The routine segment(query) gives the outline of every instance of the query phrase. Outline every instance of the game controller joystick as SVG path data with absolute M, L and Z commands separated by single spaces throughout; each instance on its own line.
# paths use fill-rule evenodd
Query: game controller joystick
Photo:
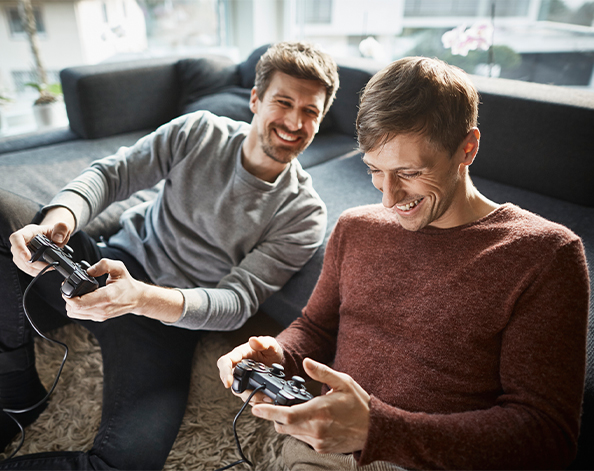
M 62 293 L 69 298 L 83 295 L 96 289 L 100 286 L 95 278 L 87 274 L 86 269 L 90 267 L 87 261 L 83 261 L 79 264 L 72 259 L 73 250 L 67 245 L 62 249 L 51 241 L 44 235 L 36 235 L 29 243 L 28 248 L 32 254 L 30 262 L 34 262 L 42 260 L 50 264 L 55 263 L 56 265 L 55 269 L 66 279 L 61 288 Z
M 283 405 L 288 406 L 303 403 L 313 398 L 313 395 L 306 390 L 304 383 L 304 379 L 298 376 L 293 376 L 291 380 L 285 380 L 284 368 L 278 364 L 274 364 L 270 367 L 250 359 L 240 361 L 236 366 L 233 374 L 234 378 L 232 387 L 235 392 L 241 393 L 248 389 L 253 390 L 260 386 L 264 386 L 263 392 L 269 397 L 274 400 L 274 405 Z

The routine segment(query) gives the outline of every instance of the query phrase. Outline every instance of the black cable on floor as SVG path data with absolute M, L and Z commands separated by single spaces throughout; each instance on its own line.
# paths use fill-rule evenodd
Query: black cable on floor
M 2 411 L 12 419 L 16 423 L 20 430 L 21 434 L 21 439 L 17 447 L 7 459 L 8 460 L 15 456 L 22 446 L 24 442 L 25 434 L 24 428 L 13 414 L 22 414 L 34 410 L 48 400 L 56 387 L 68 355 L 68 346 L 62 342 L 48 337 L 42 333 L 31 317 L 26 306 L 26 302 L 27 296 L 31 288 L 40 277 L 59 264 L 57 261 L 53 263 L 49 264 L 37 274 L 27 287 L 23 295 L 23 308 L 26 316 L 29 322 L 38 335 L 44 339 L 56 344 L 61 345 L 64 349 L 64 355 L 60 366 L 52 386 L 46 395 L 34 405 L 24 409 L 2 409 Z
M 229 469 L 232 467 L 242 463 L 247 463 L 251 468 L 253 465 L 244 455 L 242 451 L 237 432 L 236 427 L 237 421 L 240 416 L 243 412 L 255 394 L 259 391 L 265 389 L 265 385 L 261 385 L 254 389 L 239 411 L 236 415 L 233 422 L 233 430 L 235 438 L 237 448 L 241 459 L 226 466 L 217 469 L 214 471 L 221 471 Z

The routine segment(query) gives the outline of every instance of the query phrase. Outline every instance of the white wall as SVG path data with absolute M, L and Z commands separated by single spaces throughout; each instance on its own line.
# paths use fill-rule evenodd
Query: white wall
M 284 8 L 282 1 L 274 0 L 255 0 L 253 8 L 253 44 L 254 48 L 269 43 L 277 42 L 283 40 L 283 14 Z
M 83 59 L 82 50 L 78 41 L 78 29 L 76 23 L 76 19 L 74 3 L 70 2 L 54 2 L 41 4 L 44 11 L 44 17 L 46 32 L 45 38 L 40 35 L 40 54 L 45 64 L 46 68 L 54 70 L 59 70 L 66 67 L 80 64 Z

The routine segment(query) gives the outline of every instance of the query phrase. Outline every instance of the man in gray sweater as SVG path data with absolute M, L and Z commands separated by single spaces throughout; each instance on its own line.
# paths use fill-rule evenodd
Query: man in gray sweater
M 260 303 L 277 290 L 308 261 L 324 238 L 327 213 L 308 176 L 295 158 L 311 143 L 339 88 L 336 64 L 329 56 L 303 43 L 281 43 L 270 48 L 259 61 L 249 106 L 254 115 L 251 125 L 200 111 L 179 117 L 114 155 L 95 162 L 43 207 L 6 192 L 1 195 L 0 298 L 5 307 L 0 318 L 0 408 L 21 411 L 37 404 L 46 394 L 36 374 L 31 331 L 22 311 L 23 291 L 46 264 L 29 262 L 31 254 L 26 245 L 39 233 L 61 246 L 67 243 L 74 249 L 75 258 L 90 261 L 89 274 L 101 280 L 101 287 L 94 292 L 68 299 L 60 295 L 61 276 L 43 276 L 32 286 L 31 310 L 57 311 L 79 321 L 95 334 L 101 345 L 104 363 L 104 399 L 102 421 L 92 449 L 87 452 L 59 452 L 25 456 L 0 463 L 0 468 L 57 469 L 161 469 L 178 431 L 186 403 L 194 347 L 201 330 L 236 330 L 256 311 Z M 98 244 L 84 233 L 84 226 L 113 202 L 125 199 L 138 190 L 152 186 L 164 179 L 156 200 L 129 209 L 121 216 L 121 230 L 106 242 Z M 0 450 L 4 448 L 19 430 L 7 413 L 0 412 Z M 12 415 L 23 425 L 33 422 L 46 405 L 46 401 L 29 412 Z

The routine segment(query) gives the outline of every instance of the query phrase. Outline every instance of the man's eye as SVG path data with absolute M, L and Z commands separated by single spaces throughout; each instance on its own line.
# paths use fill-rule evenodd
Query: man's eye
M 413 172 L 411 173 L 401 173 L 398 175 L 402 178 L 408 179 L 412 179 L 417 177 L 422 173 L 420 172 Z
M 379 170 L 375 169 L 368 168 L 367 171 L 367 173 L 371 175 L 378 174 L 379 172 Z

